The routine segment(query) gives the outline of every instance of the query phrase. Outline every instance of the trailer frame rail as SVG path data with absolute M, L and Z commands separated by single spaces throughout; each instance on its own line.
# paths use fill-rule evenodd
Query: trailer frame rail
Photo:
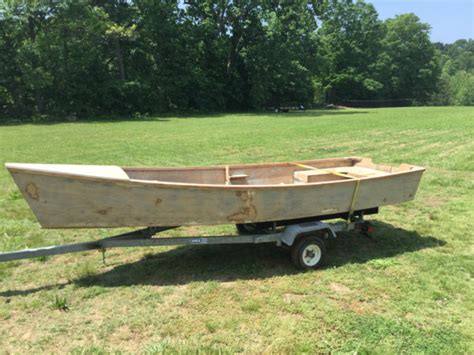
M 0 253 L 0 262 L 4 262 L 39 257 L 56 255 L 94 250 L 100 250 L 104 251 L 109 248 L 184 245 L 205 245 L 228 244 L 249 244 L 274 243 L 278 246 L 295 246 L 303 237 L 314 236 L 320 231 L 324 237 L 336 237 L 337 233 L 356 229 L 363 230 L 368 222 L 364 221 L 363 217 L 351 222 L 326 223 L 318 220 L 288 225 L 281 230 L 265 234 L 235 235 L 171 237 L 153 237 L 167 230 L 178 228 L 178 226 L 160 227 L 150 227 L 116 235 L 97 240 L 85 242 L 28 249 Z

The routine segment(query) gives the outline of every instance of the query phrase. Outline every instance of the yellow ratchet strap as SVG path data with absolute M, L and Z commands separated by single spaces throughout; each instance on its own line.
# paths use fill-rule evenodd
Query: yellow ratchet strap
M 351 202 L 347 220 L 347 224 L 348 223 L 352 222 L 350 220 L 353 213 L 359 190 L 360 183 L 360 179 L 357 179 Z

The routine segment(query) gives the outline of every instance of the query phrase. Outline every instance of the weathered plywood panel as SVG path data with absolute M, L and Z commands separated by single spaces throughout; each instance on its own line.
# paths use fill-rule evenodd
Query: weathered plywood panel
M 355 209 L 364 209 L 403 202 L 414 198 L 423 170 L 422 168 L 407 166 L 405 171 L 358 179 L 341 179 L 316 183 L 296 184 L 243 185 L 167 183 L 155 181 L 68 174 L 61 171 L 30 170 L 9 166 L 10 172 L 41 225 L 46 228 L 76 228 L 99 227 L 199 225 L 259 222 L 301 218 L 349 211 L 356 183 L 360 181 L 359 191 L 355 204 Z M 250 175 L 249 181 L 264 175 L 260 167 L 249 169 L 239 166 L 238 168 L 230 167 L 230 174 L 246 173 Z M 275 169 L 280 173 L 285 169 L 292 178 L 295 167 L 288 164 L 280 164 L 269 169 Z M 213 178 L 221 174 L 225 179 L 225 170 L 211 169 Z M 201 175 L 205 169 L 200 169 Z
M 346 181 L 329 184 L 311 185 L 285 186 L 269 188 L 239 188 L 235 189 L 219 188 L 195 188 L 169 187 L 158 184 L 145 184 L 132 181 L 106 182 L 87 180 L 79 180 L 57 176 L 36 176 L 23 173 L 13 173 L 14 178 L 39 221 L 43 227 L 50 228 L 144 226 L 157 226 L 240 223 L 299 218 L 348 211 L 356 181 Z M 402 202 L 413 198 L 421 173 L 381 180 L 362 181 L 355 207 L 361 209 Z

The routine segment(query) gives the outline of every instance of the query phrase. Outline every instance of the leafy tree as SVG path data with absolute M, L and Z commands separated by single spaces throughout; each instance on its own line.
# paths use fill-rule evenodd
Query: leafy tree
M 38 3 L 33 3 L 28 6 L 20 2 L 12 2 L 10 6 L 3 4 L 1 10 L 1 21 L 0 25 L 1 33 L 0 45 L 3 53 L 0 60 L 5 71 L 2 73 L 3 83 L 3 91 L 5 100 L 11 104 L 10 110 L 15 113 L 24 115 L 41 114 L 44 110 L 45 101 L 42 92 L 50 86 L 51 80 L 49 73 L 44 69 L 40 52 L 38 46 L 38 42 L 48 21 L 48 17 L 52 12 L 53 7 Z
M 260 25 L 258 14 L 258 5 L 256 1 L 192 1 L 187 2 L 185 17 L 193 24 L 193 31 L 196 35 L 195 40 L 199 45 L 197 52 L 199 62 L 199 82 L 203 84 L 196 86 L 214 93 L 214 104 L 222 109 L 242 109 L 247 105 L 248 97 L 248 82 L 247 72 L 243 58 L 244 52 L 258 36 Z
M 104 10 L 81 1 L 65 3 L 55 17 L 51 18 L 50 31 L 46 31 L 39 44 L 44 61 L 44 67 L 52 76 L 52 88 L 46 93 L 53 106 L 51 111 L 58 114 L 87 116 L 86 115 L 100 114 L 109 110 L 114 113 L 114 105 L 117 101 L 113 92 L 113 73 L 108 63 L 109 57 L 105 49 L 105 34 L 108 27 L 108 17 Z
M 437 83 L 440 72 L 439 67 L 436 62 L 434 45 L 430 42 L 429 37 L 430 25 L 420 22 L 419 18 L 413 14 L 402 14 L 386 21 L 386 34 L 383 40 L 382 56 L 384 57 L 384 62 L 382 66 L 382 80 L 385 84 L 384 91 L 384 96 L 395 99 L 412 98 L 423 101 L 429 98 L 432 93 L 436 91 Z
M 319 63 L 318 78 L 325 91 L 327 101 L 335 102 L 347 99 L 368 99 L 375 98 L 383 85 L 377 77 L 378 67 L 378 58 L 384 33 L 384 28 L 373 5 L 360 1 L 354 3 L 348 0 L 340 1 L 331 0 L 328 4 L 322 16 L 322 26 L 319 32 L 320 37 L 319 48 L 321 56 L 321 62 Z
M 250 107 L 258 108 L 267 105 L 275 105 L 293 103 L 306 104 L 312 101 L 313 95 L 312 80 L 314 65 L 312 58 L 316 51 L 316 32 L 317 24 L 316 17 L 321 4 L 310 4 L 306 1 L 292 1 L 291 6 L 275 3 L 262 9 L 261 30 L 259 40 L 246 51 L 245 61 L 249 72 L 250 90 Z
M 471 39 L 467 40 L 463 39 L 450 44 L 435 43 L 439 65 L 442 69 L 442 73 L 439 85 L 431 100 L 434 104 L 441 105 L 474 105 L 472 97 L 473 93 L 474 61 L 474 41 Z
M 438 51 L 441 59 L 440 63 L 443 73 L 450 75 L 454 75 L 458 71 L 474 72 L 474 40 L 470 39 L 460 39 L 451 44 L 436 43 L 434 44 Z
M 460 40 L 452 44 L 431 44 L 428 37 L 429 27 L 411 13 L 381 22 L 373 6 L 360 0 L 274 0 L 270 1 L 216 0 L 159 1 L 149 0 L 51 0 L 33 1 L 11 0 L 0 3 L 0 117 L 15 117 L 122 114 L 165 112 L 180 110 L 247 110 L 282 104 L 338 102 L 349 99 L 386 99 L 409 98 L 437 104 L 472 104 L 472 77 L 474 69 L 474 44 L 472 40 Z

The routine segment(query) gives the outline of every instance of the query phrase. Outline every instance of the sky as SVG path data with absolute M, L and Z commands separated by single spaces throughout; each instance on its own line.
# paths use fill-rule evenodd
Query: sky
M 436 42 L 451 43 L 458 39 L 466 39 L 470 38 L 474 39 L 474 0 L 366 0 L 374 5 L 381 19 L 391 18 L 398 14 L 407 13 L 411 12 L 416 14 L 422 21 L 431 25 L 431 41 Z

